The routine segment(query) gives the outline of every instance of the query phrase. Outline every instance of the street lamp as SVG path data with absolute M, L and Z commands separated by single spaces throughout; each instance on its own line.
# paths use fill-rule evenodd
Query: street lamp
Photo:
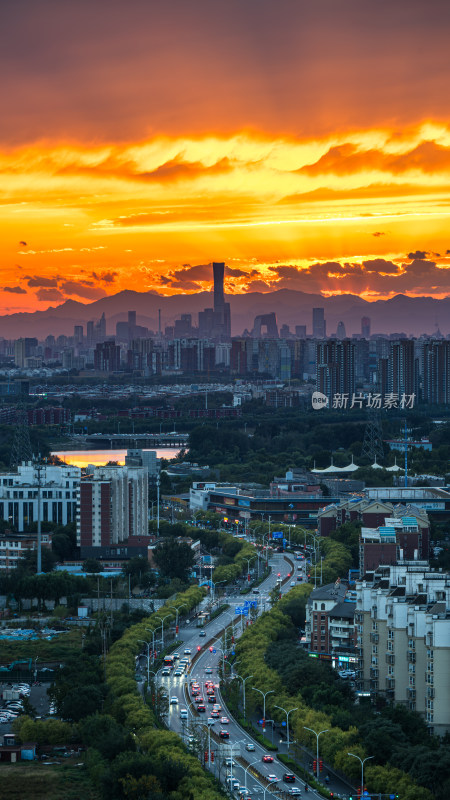
M 146 657 L 147 659 L 147 688 L 149 685 L 149 662 L 150 656 L 149 652 L 150 646 L 151 643 L 144 640 L 137 639 L 139 640 L 136 641 L 146 644 L 147 648 L 147 653 Z
M 157 495 L 157 536 L 159 536 L 160 528 L 160 474 L 158 471 L 156 479 Z
M 364 765 L 366 761 L 371 759 L 375 757 L 371 756 L 367 757 L 363 760 L 359 756 L 349 752 L 346 755 L 354 757 L 360 761 L 361 765 L 361 795 L 363 794 L 364 790 Z
M 155 659 L 155 635 L 156 631 L 158 631 L 160 626 L 159 626 L 155 629 L 144 629 L 146 630 L 152 634 L 152 645 L 153 659 L 152 663 L 154 663 Z
M 236 673 L 236 677 L 242 681 L 243 689 L 243 709 L 244 721 L 246 718 L 246 704 L 245 685 L 246 681 L 254 677 L 252 676 L 254 675 L 247 676 L 245 679 L 241 676 Z
M 293 712 L 299 709 L 297 708 L 299 707 L 293 708 L 288 711 L 282 707 L 275 705 L 274 707 L 279 709 L 283 711 L 286 715 L 287 721 L 287 748 L 289 752 L 289 749 L 290 741 L 289 736 L 289 715 Z
M 319 755 L 319 736 L 323 733 L 328 732 L 329 729 L 325 729 L 319 732 L 317 732 L 313 729 L 303 726 L 304 728 L 305 729 L 315 734 L 317 742 L 315 743 L 317 744 L 316 751 L 316 774 L 317 780 L 319 777 L 320 770 Z
M 264 800 L 265 800 L 266 794 L 266 792 L 269 788 L 271 786 L 277 783 L 278 783 L 278 779 L 277 781 L 273 781 L 267 785 L 264 789 Z
M 269 693 L 273 693 L 276 691 L 274 690 L 269 690 L 265 693 L 258 689 L 252 686 L 252 690 L 259 692 L 263 697 L 263 732 L 265 732 L 265 722 L 266 712 L 265 714 L 266 708 L 266 697 Z
M 259 759 L 257 760 L 256 760 L 247 766 L 247 768 L 244 768 L 244 781 L 245 789 L 247 789 L 247 774 L 249 769 L 253 766 L 258 763 L 259 765 L 260 761 Z
M 162 633 L 162 650 L 164 650 L 164 620 L 171 617 L 171 615 L 167 615 L 162 618 L 158 617 L 156 618 L 161 621 Z
M 176 634 L 178 634 L 179 630 L 178 622 L 178 618 L 179 610 L 183 607 L 187 607 L 187 604 L 184 603 L 177 607 L 171 606 L 168 607 L 170 608 L 174 610 L 175 610 L 176 616 Z

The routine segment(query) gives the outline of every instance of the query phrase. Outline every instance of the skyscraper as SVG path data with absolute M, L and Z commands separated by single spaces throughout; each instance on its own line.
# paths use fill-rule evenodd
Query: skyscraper
M 214 310 L 217 311 L 222 310 L 225 304 L 224 293 L 224 270 L 225 264 L 222 262 L 213 262 L 214 293 Z
M 338 339 L 345 339 L 346 337 L 346 330 L 345 325 L 343 321 L 340 321 L 337 326 L 337 328 L 336 335 Z
M 225 266 L 224 262 L 213 262 L 214 292 L 214 336 L 218 338 L 230 338 L 231 334 L 231 327 L 230 304 L 225 302 L 224 287 L 224 270 Z
M 326 338 L 326 322 L 324 316 L 324 308 L 313 308 L 313 316 L 312 320 L 313 332 L 313 338 L 317 338 L 319 339 Z
M 361 333 L 364 338 L 369 339 L 370 335 L 371 327 L 371 321 L 369 317 L 365 316 L 361 318 Z

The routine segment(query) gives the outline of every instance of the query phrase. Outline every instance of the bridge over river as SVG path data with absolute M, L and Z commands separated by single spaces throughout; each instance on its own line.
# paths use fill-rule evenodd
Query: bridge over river
M 179 433 L 175 432 L 169 433 L 154 434 L 138 433 L 132 433 L 128 434 L 124 433 L 112 434 L 97 433 L 83 437 L 86 448 L 105 449 L 138 449 L 173 448 L 187 448 L 189 435 L 186 433 Z

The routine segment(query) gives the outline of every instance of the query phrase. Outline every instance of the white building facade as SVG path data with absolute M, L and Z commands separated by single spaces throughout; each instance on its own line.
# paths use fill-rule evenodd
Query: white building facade
M 38 496 L 40 493 L 40 518 L 42 522 L 51 522 L 62 526 L 76 521 L 79 496 L 81 469 L 74 466 L 37 465 L 29 462 L 18 467 L 17 473 L 0 473 L 0 518 L 9 524 L 19 532 L 27 531 L 38 519 Z

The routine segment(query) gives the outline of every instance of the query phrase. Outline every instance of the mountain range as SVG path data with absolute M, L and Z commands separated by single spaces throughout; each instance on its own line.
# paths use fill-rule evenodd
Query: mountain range
M 293 333 L 296 325 L 307 325 L 307 333 L 312 333 L 312 307 L 324 307 L 328 335 L 335 332 L 339 320 L 344 322 L 347 335 L 361 332 L 361 317 L 368 316 L 371 320 L 371 333 L 404 333 L 417 336 L 423 333 L 432 334 L 439 328 L 445 336 L 450 332 L 450 297 L 439 299 L 398 295 L 390 299 L 369 302 L 356 295 L 345 294 L 328 297 L 285 289 L 268 293 L 253 292 L 226 296 L 231 306 L 232 335 L 240 335 L 246 329 L 251 331 L 255 316 L 272 312 L 276 313 L 278 325 L 288 324 Z M 49 335 L 73 335 L 74 325 L 85 324 L 90 320 L 98 320 L 104 312 L 107 322 L 107 334 L 114 335 L 117 321 L 126 320 L 128 310 L 136 310 L 138 323 L 154 331 L 158 330 L 158 310 L 161 309 L 162 328 L 171 324 L 184 313 L 191 313 L 193 325 L 197 325 L 198 312 L 213 305 L 213 294 L 206 292 L 184 295 L 161 296 L 154 292 L 141 292 L 125 290 L 88 304 L 70 300 L 47 310 L 6 315 L 0 317 L 0 336 L 9 339 L 32 335 L 42 339 Z

